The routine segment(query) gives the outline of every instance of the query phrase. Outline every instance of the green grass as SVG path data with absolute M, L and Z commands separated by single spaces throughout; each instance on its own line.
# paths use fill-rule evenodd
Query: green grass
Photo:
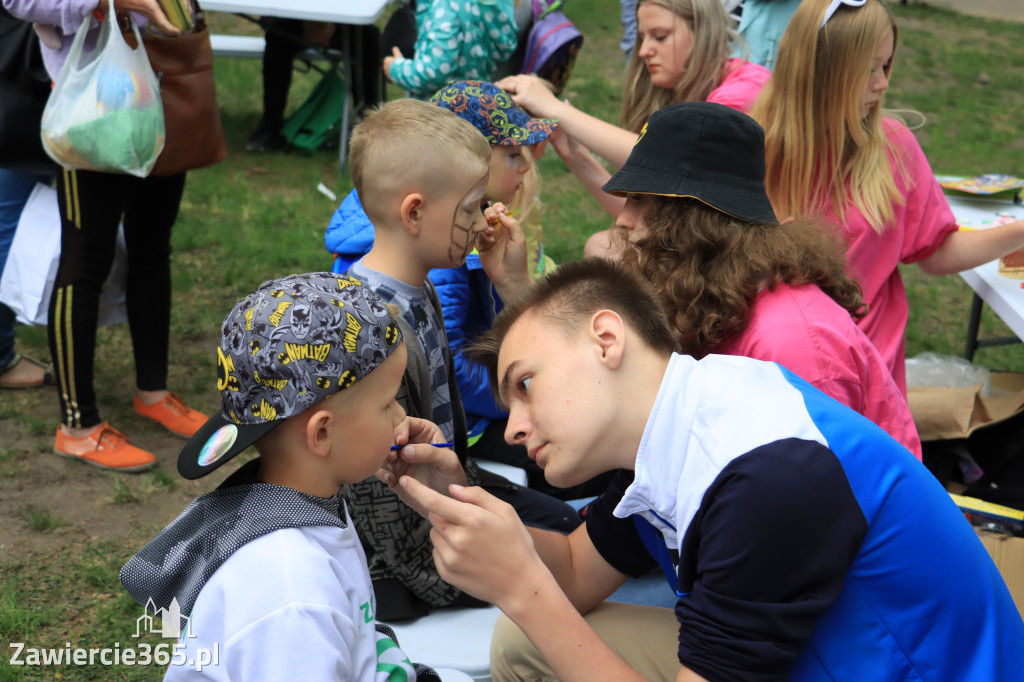
M 113 474 L 113 482 L 114 492 L 112 496 L 112 503 L 116 505 L 125 505 L 140 503 L 140 497 L 131 488 L 119 474 Z
M 57 609 L 34 604 L 22 583 L 25 579 L 17 573 L 9 571 L 0 587 L 0 641 L 6 642 L 23 641 L 48 622 Z
M 174 293 L 170 385 L 190 404 L 209 412 L 217 405 L 215 356 L 219 323 L 236 300 L 265 280 L 292 272 L 328 269 L 332 259 L 323 246 L 323 231 L 337 204 L 315 190 L 321 181 L 342 198 L 352 187 L 349 173 L 338 173 L 336 149 L 306 156 L 298 153 L 247 154 L 243 147 L 260 114 L 260 64 L 258 60 L 217 60 L 217 85 L 230 156 L 217 166 L 190 173 L 181 212 L 173 236 Z M 900 23 L 900 43 L 888 105 L 921 110 L 928 122 L 916 132 L 936 172 L 949 174 L 1024 173 L 1019 164 L 1024 143 L 1018 112 L 1024 109 L 1024 24 L 983 21 L 918 4 L 893 6 Z M 27 523 L 39 538 L 55 541 L 55 548 L 45 552 L 2 547 L 0 594 L 0 679 L 98 679 L 157 680 L 163 673 L 159 667 L 28 669 L 9 666 L 7 643 L 18 640 L 37 647 L 128 645 L 141 610 L 117 583 L 117 569 L 160 527 L 148 522 L 135 526 L 127 538 L 101 539 L 88 532 L 70 532 L 76 521 L 73 505 L 53 509 L 31 508 L 13 523 Z M 619 47 L 618 3 L 612 0 L 570 4 L 570 16 L 587 38 L 565 95 L 578 107 L 609 121 L 617 121 L 624 59 Z M 908 356 L 924 351 L 959 355 L 963 348 L 971 292 L 958 276 L 932 278 L 912 266 L 904 269 L 911 309 L 907 340 Z M 586 236 L 612 223 L 551 151 L 541 161 L 547 250 L 560 263 L 579 257 Z M 52 392 L 20 392 L 19 396 L 0 395 L 0 477 L 15 484 L 28 474 L 34 457 L 48 457 L 57 416 Z M 99 331 L 95 382 L 104 416 L 115 424 L 131 420 L 130 377 L 134 376 L 128 332 L 124 325 Z M 159 470 L 126 480 L 114 477 L 103 512 L 112 515 L 132 515 L 178 484 L 175 475 Z M 1024 371 L 1024 345 L 980 349 L 975 362 L 997 369 Z M 19 349 L 35 357 L 47 357 L 45 329 L 19 329 Z M 316 82 L 315 74 L 297 74 L 289 103 L 295 109 Z M 4 423 L 22 424 L 34 441 L 12 445 L 4 441 Z M 212 15 L 213 30 L 259 30 L 235 18 Z M 1010 332 L 987 310 L 981 335 L 1004 336 Z
M 62 527 L 66 522 L 56 515 L 49 509 L 40 507 L 33 505 L 28 505 L 23 509 L 21 518 L 33 531 L 41 533 L 46 533 Z
M 117 573 L 120 565 L 131 554 L 111 543 L 96 543 L 86 551 L 74 553 L 69 549 L 56 552 L 42 560 L 6 566 L 5 576 L 0 586 L 0 641 L 4 648 L 4 655 L 0 657 L 0 682 L 11 680 L 160 680 L 165 666 L 103 666 L 99 665 L 19 666 L 10 664 L 11 642 L 23 643 L 27 649 L 63 649 L 70 645 L 71 649 L 136 648 L 145 643 L 152 647 L 167 641 L 148 633 L 138 639 L 134 638 L 136 620 L 141 614 L 140 607 L 118 584 Z M 65 569 L 39 573 L 37 568 L 51 564 Z M 20 660 L 26 660 L 27 651 L 23 651 Z

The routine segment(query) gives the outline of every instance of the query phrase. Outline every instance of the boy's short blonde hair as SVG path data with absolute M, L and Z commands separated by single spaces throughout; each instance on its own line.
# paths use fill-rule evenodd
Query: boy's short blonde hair
M 387 203 L 412 191 L 437 192 L 446 186 L 456 173 L 475 173 L 481 175 L 488 170 L 492 152 L 486 140 L 475 127 L 448 110 L 422 101 L 407 98 L 388 102 L 370 112 L 354 129 L 351 135 L 349 157 L 353 181 L 365 211 L 372 222 L 378 222 Z

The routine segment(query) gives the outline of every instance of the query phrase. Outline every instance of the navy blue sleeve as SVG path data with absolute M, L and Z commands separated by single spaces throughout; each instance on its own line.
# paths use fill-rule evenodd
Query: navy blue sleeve
M 741 681 L 784 680 L 818 619 L 838 597 L 846 574 L 867 534 L 867 523 L 839 461 L 831 451 L 817 443 L 792 438 L 763 446 L 732 461 L 707 490 L 700 507 L 681 542 L 679 578 L 681 596 L 675 610 L 681 624 L 679 656 L 681 663 L 711 681 Z
M 598 552 L 612 567 L 626 575 L 633 577 L 641 577 L 650 573 L 658 564 L 646 549 L 631 517 L 623 519 L 614 516 L 612 512 L 618 504 L 627 488 L 633 481 L 633 471 L 621 470 L 613 477 L 606 492 L 590 503 L 586 508 L 585 522 L 588 534 Z

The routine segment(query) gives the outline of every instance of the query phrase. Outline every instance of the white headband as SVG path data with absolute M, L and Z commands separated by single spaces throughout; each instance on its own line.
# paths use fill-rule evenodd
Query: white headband
M 840 5 L 845 5 L 853 8 L 860 7 L 866 4 L 867 0 L 832 0 L 829 5 L 820 25 L 819 30 L 821 30 L 832 16 L 833 16 Z

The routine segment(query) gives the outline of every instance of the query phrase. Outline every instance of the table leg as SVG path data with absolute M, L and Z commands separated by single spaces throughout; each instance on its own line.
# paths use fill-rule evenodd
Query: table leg
M 352 59 L 356 53 L 352 50 L 360 45 L 361 36 L 355 35 L 355 45 L 353 45 L 353 33 L 359 33 L 354 27 L 345 26 L 341 28 L 343 32 L 342 43 L 342 61 L 345 97 L 342 116 L 341 127 L 339 134 L 339 173 L 343 174 L 346 160 L 350 121 L 350 113 L 352 106 Z
M 964 357 L 969 361 L 973 361 L 974 355 L 978 347 L 978 342 L 977 338 L 979 330 L 981 315 L 984 303 L 980 296 L 974 292 L 972 299 L 971 309 L 969 317 L 967 336 L 964 353 Z
M 977 349 L 1005 345 L 1021 343 L 1021 339 L 1015 336 L 978 339 L 978 335 L 980 328 L 980 320 L 984 303 L 983 299 L 976 292 L 973 296 L 964 355 L 966 359 L 973 362 L 973 358 Z

